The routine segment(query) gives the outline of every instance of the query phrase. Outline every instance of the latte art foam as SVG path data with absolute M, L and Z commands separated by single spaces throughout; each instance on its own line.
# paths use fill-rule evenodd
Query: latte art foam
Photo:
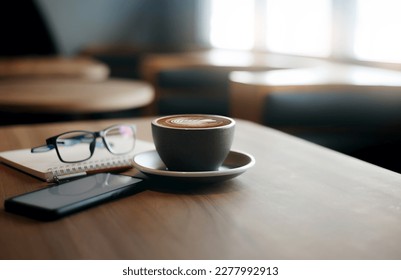
M 170 120 L 170 123 L 183 126 L 194 126 L 198 127 L 207 126 L 213 125 L 212 126 L 217 124 L 217 121 L 213 119 L 206 119 L 192 118 L 188 118 L 182 117 L 184 118 L 178 118 Z
M 157 123 L 163 126 L 175 128 L 208 128 L 219 127 L 227 125 L 232 122 L 228 119 L 217 116 L 175 116 L 171 117 L 172 116 L 158 119 Z

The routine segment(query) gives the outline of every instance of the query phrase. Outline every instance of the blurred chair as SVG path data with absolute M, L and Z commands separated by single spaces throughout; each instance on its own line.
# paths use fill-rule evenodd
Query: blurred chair
M 297 92 L 272 92 L 264 98 L 262 123 L 332 149 L 350 154 L 372 147 L 394 142 L 401 139 L 401 91 L 365 91 L 355 90 L 351 91 L 338 89 L 337 91 Z
M 117 78 L 141 79 L 140 69 L 142 58 L 146 53 L 152 51 L 147 48 L 141 48 L 131 44 L 117 44 L 105 45 L 99 44 L 101 45 L 89 45 L 85 47 L 80 51 L 80 55 L 87 57 L 90 57 L 107 65 L 110 70 L 110 77 Z
M 163 70 L 158 73 L 156 82 L 159 92 L 157 107 L 158 113 L 164 115 L 186 113 L 192 113 L 228 115 L 228 78 L 229 72 L 216 69 L 198 69 L 184 68 L 182 69 L 169 69 Z

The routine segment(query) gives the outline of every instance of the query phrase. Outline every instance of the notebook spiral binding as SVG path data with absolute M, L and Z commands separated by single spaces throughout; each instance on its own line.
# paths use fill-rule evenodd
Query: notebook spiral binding
M 82 162 L 76 163 L 50 168 L 48 170 L 52 177 L 48 179 L 57 182 L 74 177 L 86 175 L 88 172 L 103 171 L 109 171 L 122 168 L 129 168 L 133 167 L 132 161 L 132 157 L 126 156 L 128 157 L 112 157 L 103 159 L 95 160 L 90 160 Z

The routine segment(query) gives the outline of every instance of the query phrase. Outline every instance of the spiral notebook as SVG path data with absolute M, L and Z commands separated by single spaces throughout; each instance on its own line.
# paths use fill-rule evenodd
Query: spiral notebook
M 154 145 L 153 143 L 140 140 L 137 140 L 133 152 L 120 156 L 113 155 L 105 149 L 96 149 L 93 155 L 89 160 L 72 164 L 66 164 L 61 162 L 58 158 L 55 150 L 43 153 L 31 153 L 30 149 L 24 149 L 0 152 L 0 162 L 36 177 L 44 181 L 51 182 L 63 180 L 94 173 L 120 171 L 128 169 L 133 167 L 132 162 L 134 154 L 154 149 Z

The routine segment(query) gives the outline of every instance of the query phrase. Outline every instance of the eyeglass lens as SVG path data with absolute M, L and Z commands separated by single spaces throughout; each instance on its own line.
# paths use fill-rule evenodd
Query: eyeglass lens
M 112 127 L 106 130 L 104 134 L 104 139 L 108 148 L 112 153 L 117 154 L 122 154 L 130 152 L 134 148 L 135 142 L 135 132 L 132 126 L 121 125 L 121 126 Z
M 62 134 L 58 137 L 56 142 L 59 155 L 64 162 L 77 162 L 89 159 L 92 155 L 95 148 L 105 148 L 102 141 L 96 141 L 94 133 L 82 131 L 75 131 Z M 109 128 L 104 131 L 103 137 L 109 151 L 114 154 L 124 154 L 133 150 L 135 143 L 135 132 L 133 127 L 126 125 L 121 125 Z
M 94 139 L 94 134 L 87 132 L 70 132 L 59 136 L 56 141 L 57 147 L 59 154 L 63 161 L 67 162 L 71 162 L 82 161 L 90 158 L 92 154 L 91 150 L 95 148 L 90 146 L 95 144 Z

